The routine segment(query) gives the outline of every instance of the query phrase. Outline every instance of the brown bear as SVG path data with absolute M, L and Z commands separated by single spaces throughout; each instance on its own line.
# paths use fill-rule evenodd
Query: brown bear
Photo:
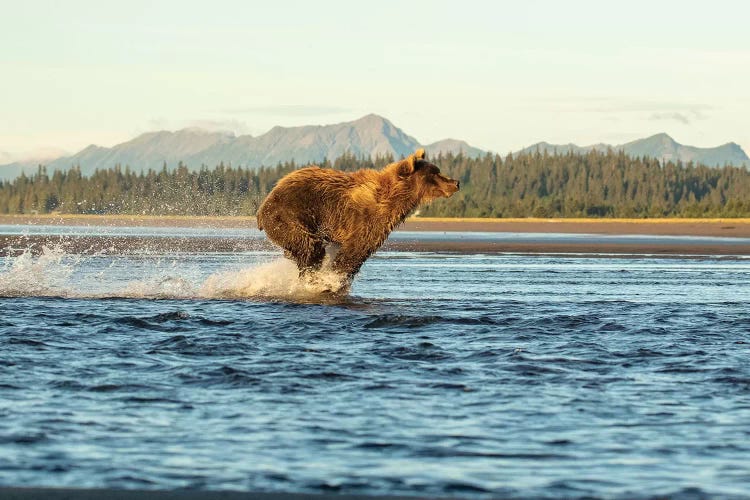
M 343 276 L 347 287 L 363 264 L 383 243 L 391 231 L 421 204 L 440 197 L 449 197 L 459 190 L 459 181 L 442 176 L 437 166 L 425 160 L 425 149 L 418 149 L 414 154 L 403 160 L 388 165 L 380 171 L 367 169 L 350 173 L 316 167 L 308 167 L 292 172 L 281 179 L 261 204 L 257 214 L 258 228 L 265 231 L 269 238 L 285 250 L 285 255 L 295 261 L 302 276 L 319 269 L 324 259 L 326 245 L 333 243 L 340 245 L 332 264 L 333 270 Z

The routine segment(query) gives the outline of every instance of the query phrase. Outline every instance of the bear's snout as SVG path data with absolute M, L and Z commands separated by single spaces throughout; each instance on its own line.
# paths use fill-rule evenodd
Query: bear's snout
M 447 191 L 447 197 L 451 196 L 453 194 L 459 190 L 460 186 L 460 182 L 459 180 L 449 179 L 448 187 L 446 191 Z

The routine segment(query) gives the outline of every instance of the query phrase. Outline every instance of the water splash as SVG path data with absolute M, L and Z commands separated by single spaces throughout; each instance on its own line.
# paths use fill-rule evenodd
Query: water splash
M 348 290 L 343 277 L 325 266 L 321 271 L 307 277 L 299 277 L 297 267 L 292 261 L 282 258 L 257 266 L 235 271 L 225 271 L 213 274 L 207 278 L 199 290 L 198 295 L 204 298 L 262 298 L 303 299 L 326 294 L 336 295 L 344 293 Z
M 195 285 L 188 280 L 182 277 L 174 276 L 168 276 L 145 280 L 139 280 L 128 282 L 121 290 L 110 295 L 112 297 L 137 298 L 172 299 L 184 299 L 196 297 Z
M 69 278 L 81 260 L 81 256 L 67 254 L 60 244 L 51 246 L 43 246 L 40 255 L 33 255 L 31 248 L 27 248 L 19 255 L 13 258 L 5 259 L 3 267 L 0 273 L 0 297 L 45 296 L 63 296 L 70 295 L 71 291 L 68 285 Z
M 300 278 L 295 263 L 283 258 L 248 265 L 227 267 L 217 269 L 205 269 L 188 256 L 171 256 L 157 255 L 147 252 L 142 255 L 109 255 L 102 253 L 89 255 L 66 253 L 63 244 L 52 246 L 44 246 L 40 253 L 37 249 L 27 248 L 19 255 L 0 258 L 0 297 L 39 297 L 50 296 L 76 298 L 231 299 L 308 301 L 346 295 L 348 288 L 346 280 L 330 269 L 330 258 L 326 259 L 323 270 L 305 278 Z

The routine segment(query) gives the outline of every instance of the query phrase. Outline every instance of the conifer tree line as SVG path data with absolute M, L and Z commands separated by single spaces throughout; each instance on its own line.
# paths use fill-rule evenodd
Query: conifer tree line
M 448 176 L 460 180 L 462 189 L 450 199 L 440 199 L 421 209 L 421 216 L 467 217 L 750 217 L 750 171 L 743 167 L 714 168 L 692 163 L 664 162 L 650 158 L 635 158 L 611 150 L 607 152 L 551 154 L 536 152 L 512 156 L 488 155 L 478 158 L 449 154 L 430 159 Z M 259 169 L 236 168 L 221 164 L 213 168 L 203 166 L 196 171 L 181 163 L 174 169 L 139 171 L 117 165 L 85 177 L 78 168 L 49 173 L 41 165 L 35 174 L 0 183 L 0 213 L 13 214 L 46 213 L 176 215 L 253 215 L 262 200 L 280 178 L 299 167 L 293 161 Z M 379 168 L 394 160 L 390 157 L 360 158 L 346 154 L 334 161 L 323 161 L 319 166 L 349 171 L 365 168 Z

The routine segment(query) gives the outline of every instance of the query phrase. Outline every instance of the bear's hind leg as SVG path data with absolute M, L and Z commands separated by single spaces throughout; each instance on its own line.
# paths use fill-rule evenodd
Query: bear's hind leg
M 314 236 L 300 222 L 292 222 L 278 215 L 269 223 L 264 224 L 267 236 L 284 250 L 284 256 L 295 262 L 301 275 L 320 269 L 325 255 L 325 244 L 321 239 Z
M 325 256 L 325 243 L 322 241 L 309 237 L 307 241 L 295 248 L 288 250 L 294 260 L 297 264 L 299 270 L 300 278 L 313 272 L 320 270 Z

